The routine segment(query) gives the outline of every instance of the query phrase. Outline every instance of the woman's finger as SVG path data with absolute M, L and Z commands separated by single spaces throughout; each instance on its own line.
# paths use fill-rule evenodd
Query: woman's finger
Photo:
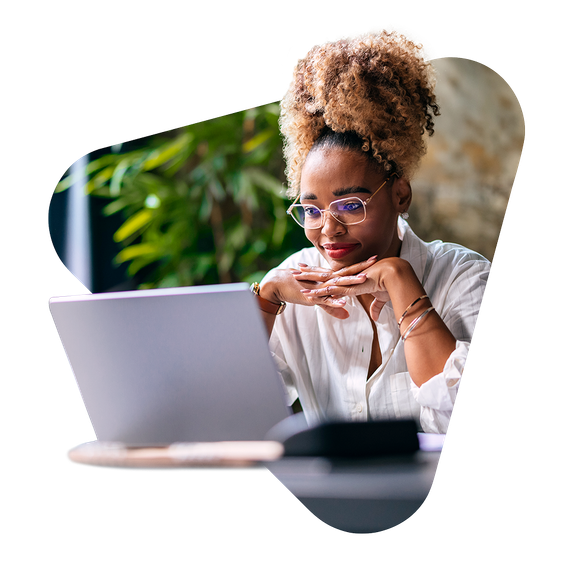
M 334 271 L 334 276 L 340 277 L 344 276 L 348 276 L 357 274 L 363 271 L 377 262 L 377 256 L 373 256 L 367 260 L 343 268 L 335 272 Z
M 333 271 L 325 268 L 308 266 L 304 264 L 299 264 L 300 269 L 292 271 L 294 278 L 298 280 L 305 281 L 325 282 L 331 278 L 334 274 Z
M 377 321 L 383 308 L 386 303 L 385 301 L 377 299 L 374 299 L 370 306 L 370 316 L 372 320 Z
M 313 297 L 308 297 L 309 302 L 320 307 L 329 314 L 334 317 L 343 320 L 349 317 L 349 312 L 344 308 L 347 303 L 345 299 L 341 298 L 337 298 L 327 295 L 327 296 L 312 298 Z
M 305 272 L 319 272 L 324 273 L 333 274 L 333 270 L 332 269 L 319 266 L 310 266 L 304 263 L 300 263 L 298 264 L 300 271 Z
M 346 319 L 350 316 L 349 312 L 345 309 L 341 307 L 339 308 L 335 308 L 331 306 L 324 304 L 319 304 L 319 306 L 329 314 L 334 317 L 342 320 Z
M 356 275 L 342 276 L 337 276 L 330 279 L 327 283 L 329 285 L 345 286 L 352 285 L 361 284 L 366 281 L 367 277 L 365 273 L 361 273 Z
M 311 289 L 301 289 L 300 292 L 304 295 L 309 298 L 322 298 L 334 296 L 343 296 L 347 294 L 347 286 L 340 286 L 330 285 L 328 286 Z
M 293 269 L 293 275 L 295 279 L 302 281 L 313 281 L 321 283 L 329 283 L 334 277 L 339 279 L 351 277 L 359 274 L 377 262 L 377 256 L 373 256 L 367 260 L 348 266 L 337 271 L 318 266 L 310 266 L 304 263 L 298 263 L 299 270 Z M 361 280 L 351 278 L 351 284 L 361 283 Z M 346 281 L 340 281 L 339 284 L 346 284 Z

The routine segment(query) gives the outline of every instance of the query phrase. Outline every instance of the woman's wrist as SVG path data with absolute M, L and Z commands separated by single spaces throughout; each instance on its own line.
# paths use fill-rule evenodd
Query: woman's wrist
M 277 294 L 276 286 L 272 280 L 270 279 L 262 281 L 259 287 L 259 296 L 271 303 L 278 305 L 285 302 L 279 298 Z
M 402 319 L 403 326 L 429 306 L 429 300 L 422 298 L 426 293 L 414 271 L 410 263 L 400 258 L 392 258 L 381 261 L 381 269 L 379 273 L 381 286 L 386 288 L 393 306 L 397 321 Z M 406 310 L 414 301 L 415 303 L 403 319 L 402 318 Z
M 401 258 L 394 257 L 381 260 L 376 264 L 380 269 L 380 280 L 383 286 L 387 288 L 403 282 L 410 273 L 413 273 L 413 269 L 409 262 Z
M 411 265 L 404 259 L 394 257 L 392 258 L 386 258 L 379 261 L 368 269 L 371 271 L 370 278 L 376 278 L 378 288 L 384 290 L 390 294 L 390 298 L 392 298 L 392 294 L 397 293 L 410 278 L 410 274 L 414 275 Z

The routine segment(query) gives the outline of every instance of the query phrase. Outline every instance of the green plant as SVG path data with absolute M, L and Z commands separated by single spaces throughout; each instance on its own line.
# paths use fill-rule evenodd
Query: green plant
M 87 162 L 86 194 L 110 199 L 103 211 L 107 215 L 123 212 L 124 221 L 113 237 L 124 246 L 115 258 L 118 263 L 127 262 L 129 275 L 145 274 L 140 287 L 145 288 L 259 280 L 265 272 L 301 246 L 302 234 L 285 213 L 287 205 L 283 183 L 284 169 L 281 138 L 278 127 L 279 105 L 274 103 L 239 112 L 150 137 L 140 146 L 128 143 L 113 147 L 112 152 Z M 66 190 L 75 177 L 72 173 L 61 180 L 55 192 Z

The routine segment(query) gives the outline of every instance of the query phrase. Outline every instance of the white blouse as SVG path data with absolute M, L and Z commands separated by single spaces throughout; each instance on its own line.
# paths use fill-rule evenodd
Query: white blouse
M 446 433 L 491 265 L 484 257 L 459 245 L 437 241 L 425 243 L 414 234 L 405 221 L 399 218 L 398 227 L 402 244 L 400 256 L 411 264 L 436 310 L 457 340 L 456 348 L 447 361 L 443 371 L 418 387 L 412 381 L 408 372 L 403 347 L 391 303 L 385 305 L 376 324 L 382 355 L 382 364 L 371 377 L 367 377 L 373 338 L 371 321 L 356 297 L 347 297 L 349 316 L 346 320 L 335 319 L 319 307 L 289 304 L 283 314 L 277 317 L 269 345 L 287 390 L 289 405 L 299 398 L 308 424 L 328 420 L 362 421 L 380 419 L 414 417 L 424 432 Z M 298 268 L 298 263 L 329 267 L 316 248 L 306 248 L 289 257 L 278 268 Z

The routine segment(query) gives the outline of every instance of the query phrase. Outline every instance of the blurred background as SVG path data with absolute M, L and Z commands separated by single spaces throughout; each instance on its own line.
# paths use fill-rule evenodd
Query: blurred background
M 492 261 L 518 164 L 524 139 L 524 122 L 521 109 L 514 94 L 506 82 L 491 69 L 471 60 L 451 58 L 433 60 L 437 81 L 437 95 L 442 115 L 436 118 L 434 135 L 429 139 L 428 151 L 412 183 L 413 199 L 409 221 L 415 232 L 424 240 L 440 239 L 459 243 L 480 253 Z
M 97 292 L 261 280 L 265 272 L 308 243 L 301 228 L 284 212 L 287 208 L 282 142 L 278 127 L 279 103 L 273 103 L 95 151 L 74 163 L 63 176 L 52 197 L 49 212 L 49 227 L 54 248 L 65 265 L 92 292 Z M 412 183 L 413 201 L 408 221 L 417 235 L 427 241 L 434 239 L 460 243 L 492 260 L 521 152 L 524 136 L 523 115 L 513 92 L 499 75 L 481 64 L 464 59 L 446 58 L 433 60 L 441 115 L 436 118 L 434 136 L 429 139 L 428 150 Z

